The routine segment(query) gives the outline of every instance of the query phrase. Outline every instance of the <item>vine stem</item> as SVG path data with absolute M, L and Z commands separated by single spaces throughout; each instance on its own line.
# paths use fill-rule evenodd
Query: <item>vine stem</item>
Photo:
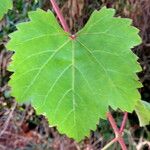
M 128 113 L 126 112 L 124 112 L 124 115 L 123 120 L 121 125 L 120 132 L 122 134 L 125 127 L 126 122 L 128 117 Z
M 101 149 L 102 150 L 106 150 L 113 144 L 118 141 L 118 138 L 115 138 L 112 140 Z
M 124 141 L 122 137 L 122 133 L 124 129 L 127 118 L 127 114 L 125 111 L 124 116 L 121 126 L 120 131 L 118 128 L 112 115 L 110 114 L 112 113 L 107 113 L 107 117 L 114 131 L 116 138 L 115 138 L 104 147 L 103 150 L 104 150 L 109 147 L 114 143 L 117 141 L 120 143 L 122 150 L 127 150 L 127 148 Z M 58 6 L 55 0 L 50 0 L 51 3 L 53 8 L 56 13 L 58 18 L 59 18 L 61 24 L 65 32 L 71 33 L 70 32 L 69 28 Z M 75 38 L 73 34 L 71 37 L 73 39 Z
M 59 18 L 61 24 L 64 30 L 65 31 L 69 33 L 70 33 L 70 31 L 68 26 L 59 8 L 55 0 L 50 0 L 51 3 L 53 8 L 56 13 L 58 18 Z
M 110 114 L 112 113 L 107 113 L 107 117 L 113 129 L 118 142 L 119 142 L 120 146 L 121 146 L 122 150 L 127 150 L 127 148 L 124 141 L 122 137 L 122 133 L 124 129 L 127 118 L 127 114 L 125 111 L 124 116 L 121 126 L 120 131 L 118 128 L 112 115 Z

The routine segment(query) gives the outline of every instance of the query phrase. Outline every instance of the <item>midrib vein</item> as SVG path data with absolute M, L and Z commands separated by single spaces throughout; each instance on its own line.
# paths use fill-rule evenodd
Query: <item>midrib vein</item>
M 75 106 L 76 108 L 75 104 L 76 106 L 75 99 L 75 93 L 74 95 L 75 91 L 75 52 L 74 41 L 72 41 L 72 90 L 73 102 L 73 106 L 74 120 L 74 124 L 76 127 L 76 122 L 75 111 Z

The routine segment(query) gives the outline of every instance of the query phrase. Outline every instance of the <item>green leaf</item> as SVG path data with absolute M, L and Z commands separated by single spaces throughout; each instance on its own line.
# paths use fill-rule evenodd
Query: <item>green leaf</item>
M 9 83 L 12 88 L 12 95 L 16 97 L 19 102 L 24 102 L 28 99 L 36 109 L 38 113 L 44 113 L 47 117 L 50 124 L 57 127 L 59 131 L 79 141 L 90 134 L 90 130 L 95 130 L 100 117 L 106 119 L 106 112 L 108 112 L 108 107 L 110 106 L 114 109 L 120 108 L 121 110 L 131 112 L 135 109 L 135 104 L 141 99 L 137 88 L 141 88 L 141 84 L 138 80 L 136 73 L 142 70 L 137 61 L 137 56 L 134 55 L 131 50 L 134 46 L 140 44 L 141 40 L 138 34 L 138 30 L 134 27 L 131 26 L 131 20 L 118 18 L 113 17 L 115 10 L 104 8 L 99 11 L 95 11 L 88 22 L 83 29 L 76 34 L 76 39 L 71 39 L 69 34 L 62 30 L 52 12 L 45 12 L 39 9 L 29 13 L 30 22 L 26 23 L 22 23 L 17 26 L 18 31 L 10 35 L 11 39 L 7 46 L 8 50 L 14 50 L 15 54 L 13 57 L 13 61 L 9 68 L 14 72 Z
M 149 125 L 150 123 L 150 103 L 143 101 L 138 101 L 137 105 L 136 106 L 135 110 L 137 114 L 139 119 L 140 125 L 141 126 Z
M 7 14 L 8 9 L 11 9 L 12 7 L 12 0 L 1 0 L 0 3 L 0 21 L 6 12 Z

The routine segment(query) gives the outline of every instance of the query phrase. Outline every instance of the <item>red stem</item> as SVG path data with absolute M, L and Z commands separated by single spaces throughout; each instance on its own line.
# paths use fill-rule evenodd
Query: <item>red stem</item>
M 125 127 L 126 122 L 128 117 L 128 113 L 126 112 L 125 111 L 122 123 L 120 129 L 120 131 L 121 135 Z
M 122 149 L 123 150 L 127 150 L 127 148 L 124 141 L 118 128 L 112 115 L 110 114 L 112 113 L 107 113 L 107 117 L 113 129 L 117 139 L 118 136 L 118 142 L 119 142 Z
M 57 16 L 59 19 L 62 26 L 64 30 L 65 31 L 69 33 L 70 33 L 69 27 L 68 26 L 59 8 L 55 0 L 50 0 L 51 3 L 55 12 L 56 12 Z
M 107 117 L 110 122 L 111 125 L 113 129 L 116 136 L 118 136 L 118 134 L 120 134 L 119 130 L 112 115 L 110 114 L 112 113 L 107 113 Z

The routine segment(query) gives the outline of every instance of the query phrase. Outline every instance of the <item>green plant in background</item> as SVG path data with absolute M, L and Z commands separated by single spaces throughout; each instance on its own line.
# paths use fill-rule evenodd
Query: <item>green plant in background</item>
M 131 112 L 135 109 L 140 119 L 140 124 L 143 125 L 149 124 L 150 116 L 149 104 L 142 101 L 138 89 L 142 86 L 136 74 L 136 73 L 141 71 L 141 68 L 137 62 L 137 57 L 132 53 L 131 48 L 141 43 L 137 28 L 131 26 L 131 20 L 117 17 L 113 17 L 115 12 L 114 9 L 108 9 L 104 7 L 99 11 L 95 11 L 83 29 L 74 35 L 70 34 L 67 27 L 65 31 L 60 27 L 52 12 L 39 9 L 28 13 L 31 21 L 17 25 L 18 30 L 10 35 L 11 39 L 7 45 L 7 49 L 15 51 L 12 64 L 9 66 L 9 70 L 14 72 L 9 83 L 12 88 L 12 95 L 16 97 L 17 101 L 22 102 L 30 101 L 37 111 L 39 113 L 45 114 L 48 119 L 50 124 L 57 127 L 60 133 L 64 133 L 78 141 L 89 135 L 90 130 L 96 130 L 96 125 L 100 118 L 106 119 L 106 114 L 109 110 L 108 109 L 109 105 L 115 110 L 120 109 L 123 111 Z
M 140 126 L 144 126 L 149 124 L 150 122 L 150 104 L 148 102 L 142 101 L 138 101 L 136 105 L 135 110 L 138 116 L 140 124 Z
M 11 9 L 12 7 L 12 0 L 1 0 L 0 3 L 0 21 L 6 12 L 7 14 L 8 9 Z

